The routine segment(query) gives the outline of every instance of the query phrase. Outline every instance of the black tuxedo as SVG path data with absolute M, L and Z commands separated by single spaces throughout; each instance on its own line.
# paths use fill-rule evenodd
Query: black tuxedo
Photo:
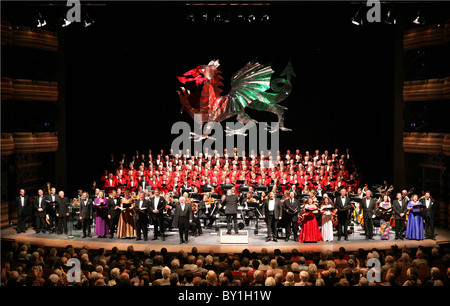
M 274 201 L 275 201 L 274 205 L 273 210 L 270 210 L 269 203 L 270 203 L 270 199 L 268 198 L 263 201 L 262 209 L 262 213 L 266 220 L 267 226 L 268 235 L 268 239 L 272 238 L 273 239 L 277 238 L 277 233 L 278 223 L 282 216 L 283 212 L 283 208 L 279 198 L 278 200 L 275 196 Z
M 69 211 L 68 207 L 69 203 L 69 199 L 66 197 L 62 198 L 58 195 L 56 198 L 56 212 L 58 220 L 58 228 L 57 232 L 61 234 L 64 232 L 66 235 L 68 232 L 67 224 L 69 216 L 68 217 Z
M 84 238 L 86 235 L 86 231 L 89 236 L 90 236 L 91 232 L 91 220 L 93 216 L 93 203 L 91 199 L 87 198 L 88 199 L 80 198 L 80 217 L 79 215 L 82 224 L 83 236 Z M 86 205 L 85 203 L 86 200 Z
M 338 209 L 337 215 L 338 219 L 338 240 L 343 234 L 346 239 L 348 239 L 348 234 L 347 229 L 349 217 L 349 213 L 351 206 L 350 202 L 350 198 L 346 195 L 345 200 L 343 203 L 341 196 L 340 195 L 336 197 L 335 207 Z
M 166 203 L 164 197 L 160 196 L 158 202 L 159 203 L 155 203 L 156 196 L 150 199 L 149 208 L 149 213 L 152 219 L 152 220 L 154 227 L 154 238 L 152 239 L 157 239 L 158 235 L 159 234 L 160 234 L 162 239 L 165 240 L 164 227 L 164 216 L 163 211 L 165 207 Z M 158 212 L 154 213 L 155 207 Z
M 233 195 L 226 196 L 226 197 L 222 203 L 222 206 L 226 206 L 225 209 L 225 214 L 227 218 L 227 231 L 229 235 L 231 232 L 232 226 L 231 224 L 233 221 L 235 233 L 238 233 L 237 215 L 238 205 L 239 201 L 238 196 L 233 194 Z
M 58 228 L 57 221 L 58 221 L 56 217 L 56 198 L 59 196 L 55 194 L 53 199 L 53 194 L 50 194 L 46 196 L 46 213 L 48 214 L 49 218 L 49 226 L 51 231 L 55 233 L 57 226 Z
M 425 234 L 425 238 L 430 239 L 434 239 L 434 216 L 437 205 L 435 200 L 431 198 L 428 200 L 430 201 L 428 209 L 426 206 L 426 199 L 423 199 L 422 202 L 424 206 L 422 213 L 423 219 L 425 221 L 424 226 Z
M 45 222 L 46 214 L 46 205 L 45 196 L 43 195 L 42 197 L 36 196 L 34 197 L 33 206 L 35 213 L 36 232 L 40 232 L 41 230 L 45 233 L 46 221 Z M 39 209 L 43 209 L 40 212 Z
M 401 238 L 403 238 L 403 234 L 405 227 L 407 208 L 407 201 L 404 199 L 399 201 L 398 199 L 394 200 L 392 205 L 394 213 L 395 225 L 395 237 L 396 239 Z M 399 215 L 403 213 L 404 215 L 402 216 Z
M 22 198 L 20 195 L 16 197 L 15 202 L 18 220 L 17 231 L 18 233 L 23 232 L 25 232 L 26 228 L 25 224 L 25 220 L 29 213 L 29 207 L 28 209 L 29 201 L 29 197 L 25 194 Z M 22 203 L 22 199 L 23 197 L 23 205 Z
M 181 204 L 177 203 L 175 207 L 175 210 L 173 219 L 172 223 L 172 227 L 177 227 L 179 230 L 180 239 L 180 243 L 187 242 L 188 242 L 189 224 L 193 219 L 193 214 L 191 206 L 185 202 L 183 211 Z
M 248 206 L 248 202 L 251 202 L 249 198 L 246 195 L 241 201 L 241 206 L 243 206 L 242 215 L 244 219 L 245 224 L 248 226 L 251 219 L 256 217 L 255 210 L 249 208 Z
M 111 239 L 114 235 L 118 222 L 120 214 L 120 209 L 117 208 L 120 207 L 121 199 L 120 197 L 112 198 L 114 197 L 109 197 L 108 200 L 108 209 L 109 225 L 110 237 Z
M 363 198 L 360 203 L 362 203 L 360 205 L 362 212 L 364 220 L 364 226 L 366 238 L 372 238 L 373 236 L 373 215 L 375 214 L 376 208 L 376 202 L 374 198 L 370 198 L 368 207 L 367 204 L 367 199 Z
M 292 227 L 292 229 L 294 238 L 294 241 L 298 241 L 298 215 L 300 211 L 301 207 L 301 206 L 300 202 L 296 199 L 286 198 L 283 204 L 283 214 L 287 215 L 286 223 L 287 221 L 286 228 L 286 238 L 287 240 L 290 236 L 290 232 Z
M 147 240 L 148 234 L 148 225 L 149 223 L 148 212 L 150 201 L 145 199 L 141 200 L 142 199 L 139 199 L 135 201 L 135 215 L 137 231 L 137 239 L 141 239 L 141 231 L 143 234 L 143 236 L 145 240 Z

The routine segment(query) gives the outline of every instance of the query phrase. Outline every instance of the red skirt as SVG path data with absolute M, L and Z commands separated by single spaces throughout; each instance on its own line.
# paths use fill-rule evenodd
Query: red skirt
M 299 238 L 299 242 L 314 242 L 323 241 L 322 237 L 315 215 L 311 213 L 305 213 L 303 221 L 301 227 Z

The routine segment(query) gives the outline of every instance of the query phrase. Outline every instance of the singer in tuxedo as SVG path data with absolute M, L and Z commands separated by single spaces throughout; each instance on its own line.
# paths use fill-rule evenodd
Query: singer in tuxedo
M 27 195 L 25 195 L 25 191 L 24 189 L 20 189 L 19 194 L 20 195 L 16 197 L 15 202 L 18 220 L 17 229 L 17 233 L 25 233 L 26 231 L 25 221 L 28 214 L 28 207 L 29 199 Z
M 154 197 L 150 199 L 150 203 L 149 212 L 151 216 L 154 227 L 154 236 L 152 240 L 156 240 L 158 238 L 158 234 L 160 234 L 162 242 L 163 241 L 165 241 L 164 222 L 164 216 L 163 212 L 165 208 L 166 202 L 164 198 L 165 197 L 160 196 L 160 192 L 156 188 Z
M 266 239 L 266 243 L 272 239 L 275 242 L 277 242 L 277 233 L 278 223 L 282 217 L 283 211 L 282 205 L 279 199 L 275 197 L 275 194 L 272 190 L 269 194 L 269 198 L 263 201 L 262 212 L 262 217 L 266 220 L 267 226 L 268 235 Z
M 117 191 L 113 189 L 111 197 L 108 198 L 108 208 L 109 230 L 109 238 L 111 239 L 113 238 L 116 231 L 120 214 L 120 205 L 121 201 L 120 197 L 118 197 Z
M 434 214 L 437 206 L 435 200 L 431 197 L 430 192 L 427 191 L 425 194 L 425 198 L 423 199 L 423 203 L 425 206 L 422 213 L 423 218 L 424 222 L 425 236 L 426 239 L 431 239 L 435 240 L 434 229 Z
M 56 199 L 58 196 L 56 193 L 56 188 L 52 187 L 49 195 L 46 196 L 46 213 L 48 214 L 49 218 L 49 228 L 50 232 L 55 233 L 58 227 L 56 215 Z
M 82 224 L 82 228 L 83 234 L 82 238 L 85 238 L 87 233 L 87 237 L 91 237 L 91 222 L 93 218 L 93 204 L 92 200 L 88 196 L 87 192 L 83 192 L 82 196 L 80 199 L 80 214 L 79 218 Z
M 144 241 L 147 241 L 148 237 L 148 227 L 149 221 L 148 214 L 148 210 L 150 203 L 148 202 L 150 201 L 145 199 L 145 194 L 146 193 L 142 192 L 139 194 L 139 198 L 135 203 L 135 215 L 137 231 L 137 236 L 136 241 L 141 240 L 141 232 L 143 237 Z
M 189 225 L 193 220 L 193 214 L 192 210 L 191 205 L 187 204 L 185 197 L 179 197 L 179 202 L 176 204 L 175 209 L 172 225 L 173 228 L 177 227 L 179 230 L 180 244 L 184 243 L 188 243 Z
M 349 211 L 351 207 L 350 200 L 345 189 L 341 189 L 340 192 L 340 196 L 337 196 L 335 200 L 335 206 L 338 210 L 337 214 L 338 220 L 337 231 L 338 229 L 338 239 L 340 242 L 342 234 L 344 236 L 345 240 L 348 240 L 348 233 L 347 229 L 349 218 Z
M 231 189 L 230 189 L 228 190 L 227 191 L 227 195 L 222 203 L 222 206 L 225 206 L 225 213 L 227 220 L 227 234 L 231 234 L 232 225 L 231 223 L 233 222 L 235 234 L 238 234 L 237 213 L 237 211 L 239 200 L 237 195 L 233 194 Z
M 41 231 L 45 234 L 46 222 L 46 202 L 44 197 L 44 193 L 42 189 L 38 189 L 38 195 L 34 197 L 33 206 L 35 214 L 35 220 L 36 228 L 35 226 L 36 233 L 40 233 Z
M 57 234 L 62 234 L 64 231 L 64 234 L 68 234 L 68 229 L 67 224 L 69 216 L 69 211 L 68 207 L 69 203 L 69 200 L 65 195 L 64 191 L 60 191 L 58 194 L 56 198 L 56 216 L 58 219 L 58 227 Z
M 396 198 L 393 202 L 392 206 L 393 206 L 394 215 L 395 223 L 395 239 L 404 239 L 405 224 L 406 220 L 407 206 L 407 201 L 402 198 L 402 194 L 401 193 L 397 193 Z
M 283 205 L 283 212 L 287 217 L 286 231 L 286 235 L 285 242 L 289 241 L 290 233 L 292 228 L 293 235 L 294 241 L 298 241 L 298 216 L 301 209 L 301 205 L 299 201 L 295 198 L 295 192 L 290 190 L 289 194 L 289 198 L 285 199 Z
M 373 240 L 373 218 L 375 214 L 376 208 L 376 203 L 375 199 L 371 197 L 371 191 L 367 189 L 366 193 L 366 197 L 361 200 L 360 208 L 361 206 L 364 222 L 364 227 L 365 231 L 366 239 L 370 239 Z

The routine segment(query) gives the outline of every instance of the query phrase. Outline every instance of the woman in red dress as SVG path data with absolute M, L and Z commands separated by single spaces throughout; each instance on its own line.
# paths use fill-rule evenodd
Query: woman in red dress
M 310 197 L 305 204 L 304 208 L 304 212 L 301 219 L 301 228 L 299 236 L 299 242 L 314 242 L 323 241 L 322 236 L 316 219 L 316 215 L 318 212 L 318 208 Z

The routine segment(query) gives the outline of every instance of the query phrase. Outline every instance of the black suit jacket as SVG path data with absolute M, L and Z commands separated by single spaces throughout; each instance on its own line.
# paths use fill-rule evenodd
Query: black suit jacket
M 165 207 L 166 203 L 164 197 L 160 196 L 156 208 L 158 211 L 157 215 L 161 216 L 163 215 L 163 211 Z M 154 215 L 153 211 L 155 208 L 155 197 L 154 197 L 150 199 L 149 204 L 149 213 L 153 214 Z
M 135 212 L 135 216 L 136 220 L 144 220 L 148 222 L 148 218 L 150 201 L 145 199 L 143 200 L 141 208 L 143 209 L 141 211 L 139 208 L 141 199 L 138 199 L 136 200 L 135 201 L 135 206 L 134 208 Z
M 29 214 L 29 207 L 28 209 L 29 202 L 29 198 L 26 194 L 24 197 L 24 204 L 22 207 L 21 198 L 22 197 L 18 196 L 16 197 L 15 202 L 16 207 L 18 216 L 25 216 Z
M 239 200 L 237 195 L 228 195 L 230 196 L 226 196 L 226 197 L 222 203 L 222 206 L 226 206 L 225 209 L 225 214 L 236 214 L 238 209 Z
M 295 198 L 291 201 L 290 197 L 283 202 L 284 207 L 283 208 L 284 213 L 286 213 L 288 217 L 292 222 L 298 222 L 298 212 L 300 212 L 301 206 L 300 201 L 299 201 L 296 199 Z M 296 212 L 294 214 L 294 211 L 298 211 Z
M 82 197 L 80 200 L 80 217 L 83 219 L 90 219 L 93 215 L 93 203 L 91 199 L 87 199 L 87 204 L 85 205 L 84 203 L 85 201 Z
M 59 217 L 68 217 L 65 215 L 69 212 L 68 207 L 69 203 L 69 199 L 66 197 L 62 198 L 58 195 L 56 198 L 56 213 L 59 214 Z
M 346 196 L 344 204 L 340 195 L 336 198 L 335 206 L 338 210 L 338 218 L 344 218 L 348 217 L 348 212 L 351 206 L 350 201 L 351 203 L 350 197 Z
M 393 206 L 394 216 L 395 219 L 406 219 L 407 207 L 407 205 L 406 200 L 401 200 L 400 202 L 396 199 L 395 201 L 394 199 L 392 206 Z M 400 215 L 401 213 L 405 214 L 402 218 Z
M 370 200 L 369 205 L 367 208 L 366 202 L 366 198 L 362 198 L 360 206 L 363 214 L 363 218 L 373 218 L 371 217 L 375 214 L 376 208 L 376 203 L 375 199 L 371 197 Z
M 112 216 L 111 217 L 111 218 L 115 218 L 119 216 L 120 214 L 120 209 L 115 209 L 115 207 L 120 207 L 121 199 L 120 197 L 116 197 L 116 204 L 113 197 L 109 197 L 108 200 L 108 215 Z
M 193 220 L 193 214 L 192 210 L 191 205 L 190 205 L 186 203 L 184 211 L 182 211 L 180 202 L 179 204 L 178 202 L 175 207 L 174 218 L 173 216 L 172 227 L 178 228 L 179 226 L 179 220 L 180 216 L 188 216 L 189 221 L 190 220 Z
M 277 220 L 281 217 L 282 217 L 283 212 L 283 208 L 281 202 L 279 198 L 275 198 L 274 215 L 275 219 L 277 219 Z M 263 201 L 262 210 L 262 214 L 266 217 L 267 217 L 269 210 L 269 198 L 268 198 Z
M 41 217 L 45 217 L 47 204 L 45 196 L 42 196 L 41 204 L 41 208 L 44 210 L 40 212 L 38 211 L 39 207 L 39 196 L 35 196 L 33 200 L 33 207 L 36 212 L 36 214 L 40 216 Z
M 423 216 L 433 217 L 436 205 L 435 206 L 436 202 L 433 198 L 430 198 L 430 203 L 428 208 L 426 208 L 426 199 L 424 199 L 421 201 L 424 206 L 422 213 Z

